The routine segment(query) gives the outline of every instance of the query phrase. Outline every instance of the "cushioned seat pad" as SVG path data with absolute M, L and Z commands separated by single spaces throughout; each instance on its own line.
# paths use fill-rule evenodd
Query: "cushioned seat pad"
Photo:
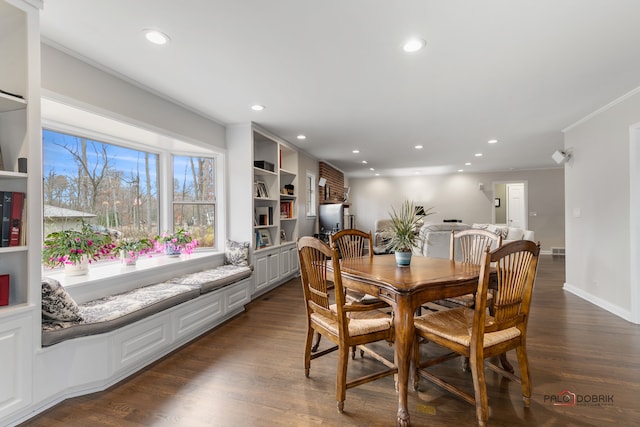
M 216 268 L 195 273 L 191 273 L 168 280 L 167 283 L 173 283 L 187 285 L 195 285 L 199 286 L 203 294 L 220 288 L 248 277 L 253 273 L 249 266 L 233 265 L 223 265 Z
M 200 295 L 200 288 L 196 285 L 183 285 L 167 282 L 139 288 L 128 292 L 91 301 L 79 306 L 82 321 L 75 321 L 43 320 L 42 329 L 42 346 L 49 346 L 68 339 L 78 337 L 108 332 L 197 297 Z

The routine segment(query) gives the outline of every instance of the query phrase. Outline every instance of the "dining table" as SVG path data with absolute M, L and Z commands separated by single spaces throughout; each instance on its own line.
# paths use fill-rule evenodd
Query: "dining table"
M 397 426 L 410 426 L 410 417 L 407 400 L 414 341 L 414 315 L 420 306 L 428 302 L 475 292 L 478 284 L 480 269 L 479 265 L 457 262 L 452 260 L 414 255 L 409 266 L 397 266 L 394 254 L 366 256 L 340 260 L 340 268 L 344 287 L 375 296 L 389 304 L 392 308 L 395 333 L 394 351 L 398 372 L 397 381 L 398 401 Z M 333 271 L 332 263 L 328 263 L 328 270 Z

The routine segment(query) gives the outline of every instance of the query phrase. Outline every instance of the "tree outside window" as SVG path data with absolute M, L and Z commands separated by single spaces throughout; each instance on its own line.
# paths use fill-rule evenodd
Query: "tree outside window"
M 174 230 L 181 229 L 189 230 L 198 241 L 200 247 L 215 247 L 215 214 L 216 210 L 215 179 L 215 159 L 206 157 L 178 156 L 173 156 L 173 222 Z
M 57 231 L 81 228 L 82 221 L 90 223 L 98 231 L 109 233 L 115 238 L 133 238 L 150 237 L 158 233 L 158 154 L 127 148 L 82 137 L 43 129 L 43 161 L 44 235 Z

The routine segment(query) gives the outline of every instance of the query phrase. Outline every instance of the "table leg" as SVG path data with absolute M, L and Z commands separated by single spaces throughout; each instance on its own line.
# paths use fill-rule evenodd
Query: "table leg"
M 404 298 L 400 297 L 394 314 L 395 340 L 395 357 L 398 370 L 398 402 L 397 425 L 402 427 L 410 425 L 410 417 L 408 409 L 407 397 L 408 381 L 409 383 L 411 361 L 414 336 L 414 308 Z

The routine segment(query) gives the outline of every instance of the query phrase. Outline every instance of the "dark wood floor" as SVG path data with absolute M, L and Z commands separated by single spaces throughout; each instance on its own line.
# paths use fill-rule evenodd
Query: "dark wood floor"
M 303 371 L 304 311 L 300 284 L 296 278 L 248 305 L 246 312 L 168 356 L 137 375 L 103 392 L 68 400 L 27 422 L 24 426 L 301 426 L 394 426 L 396 417 L 397 399 L 391 377 L 348 390 L 344 414 L 338 414 L 335 404 L 335 354 L 312 361 L 310 378 L 305 378 Z M 487 370 L 490 412 L 489 426 L 640 426 L 640 328 L 561 290 L 564 279 L 564 259 L 543 255 L 539 269 L 528 335 L 528 349 L 533 387 L 532 405 L 527 411 L 522 406 L 519 385 Z M 413 426 L 475 426 L 475 411 L 472 406 L 423 381 L 419 392 L 409 391 L 409 407 Z M 460 360 L 452 360 L 438 369 L 453 382 L 466 385 L 472 390 L 470 375 L 460 371 Z M 565 390 L 575 393 L 582 402 L 575 406 L 556 406 L 545 398 Z M 352 375 L 379 368 L 373 360 L 359 357 L 348 366 Z M 594 397 L 603 396 L 606 402 L 593 403 Z M 422 351 L 438 351 L 426 344 Z M 515 353 L 508 357 L 516 365 Z M 381 344 L 381 351 L 392 351 Z

